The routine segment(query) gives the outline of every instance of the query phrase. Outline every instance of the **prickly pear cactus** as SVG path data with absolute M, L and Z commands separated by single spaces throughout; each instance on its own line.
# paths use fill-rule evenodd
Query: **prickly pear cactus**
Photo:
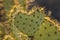
M 48 19 L 45 19 L 45 15 L 46 16 L 44 12 L 43 8 L 39 7 L 35 6 L 37 5 L 33 6 L 29 11 L 29 5 L 31 6 L 35 3 L 31 4 L 30 3 L 34 1 L 35 0 L 5 0 L 3 1 L 4 7 L 4 8 L 6 11 L 6 16 L 4 16 L 9 18 L 5 21 L 4 22 L 0 22 L 0 40 L 60 40 L 59 36 L 60 38 L 60 31 L 58 31 L 57 26 L 52 22 Z M 22 2 L 23 2 L 23 3 L 22 4 Z M 4 19 L 4 18 L 3 17 L 3 19 Z
M 44 20 L 40 26 L 37 32 L 36 32 L 34 36 L 34 40 L 60 40 L 60 33 L 54 25 L 55 24 L 53 24 L 46 20 Z
M 22 13 L 20 13 L 17 15 L 16 16 L 14 19 L 14 25 L 21 31 L 25 33 L 30 36 L 33 36 L 34 34 L 38 29 L 40 25 L 44 19 L 44 14 L 43 14 L 40 12 L 36 11 L 36 13 L 35 11 L 33 15 L 26 15 Z

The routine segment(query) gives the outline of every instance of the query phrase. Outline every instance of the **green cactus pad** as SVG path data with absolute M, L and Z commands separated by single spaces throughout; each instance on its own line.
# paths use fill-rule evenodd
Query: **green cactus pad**
M 44 16 L 46 16 L 42 13 L 37 11 L 35 12 L 31 15 L 29 15 L 29 16 L 21 13 L 17 15 L 16 16 L 14 20 L 14 24 L 18 29 L 24 33 L 25 33 L 30 36 L 34 34 L 37 30 L 44 19 Z
M 42 24 L 41 24 L 39 28 L 36 32 L 34 36 L 34 40 L 60 40 L 60 33 L 54 25 L 50 22 L 46 20 L 44 20 Z

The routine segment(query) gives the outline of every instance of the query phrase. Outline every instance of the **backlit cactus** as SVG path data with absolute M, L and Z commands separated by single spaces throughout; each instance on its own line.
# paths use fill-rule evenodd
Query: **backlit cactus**
M 58 31 L 57 27 L 53 22 L 52 20 L 52 23 L 49 19 L 45 19 L 46 15 L 45 16 L 44 8 L 36 6 L 37 5 L 34 6 L 29 10 L 26 9 L 30 6 L 28 5 L 33 5 L 31 4 L 26 4 L 29 3 L 28 0 L 4 0 L 3 4 L 4 2 L 4 7 L 6 11 L 6 16 L 4 16 L 9 18 L 6 20 L 7 21 L 2 23 L 0 22 L 1 27 L 0 25 L 0 40 L 60 40 L 59 36 L 60 38 L 60 31 Z M 30 2 L 34 1 L 35 0 L 30 0 Z

